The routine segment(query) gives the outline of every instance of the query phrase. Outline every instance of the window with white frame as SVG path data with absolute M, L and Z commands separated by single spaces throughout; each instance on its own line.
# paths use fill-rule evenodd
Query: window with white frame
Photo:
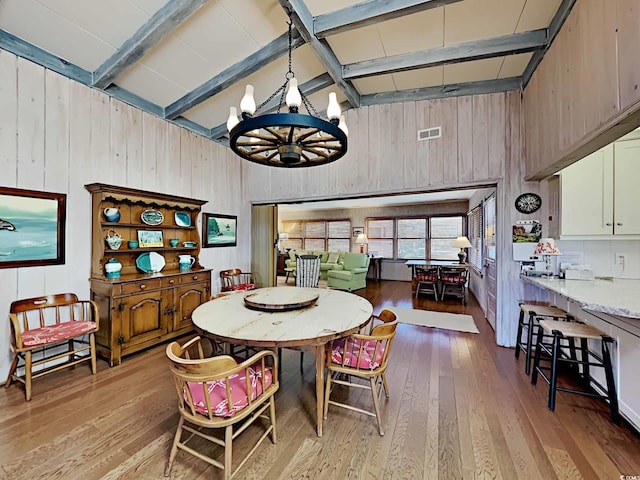
M 458 259 L 459 248 L 453 247 L 453 243 L 456 238 L 463 235 L 463 216 L 439 216 L 430 218 L 430 258 L 440 260 L 454 260 Z
M 468 238 L 472 246 L 469 250 L 468 262 L 474 270 L 480 273 L 482 270 L 482 245 L 483 241 L 482 222 L 482 209 L 480 204 L 468 212 Z
M 350 243 L 351 221 L 347 219 L 333 220 L 315 220 L 286 220 L 282 222 L 282 231 L 288 234 L 289 238 L 283 242 L 284 248 L 289 248 L 295 250 L 336 251 L 350 251 Z

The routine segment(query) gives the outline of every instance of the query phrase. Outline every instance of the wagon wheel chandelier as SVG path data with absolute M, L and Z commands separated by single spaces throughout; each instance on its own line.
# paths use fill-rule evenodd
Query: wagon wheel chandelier
M 348 130 L 334 92 L 330 92 L 327 113 L 328 121 L 321 118 L 306 96 L 299 90 L 297 81 L 292 70 L 292 22 L 289 18 L 288 27 L 288 70 L 285 76 L 285 82 L 270 97 L 257 107 L 253 95 L 253 86 L 247 84 L 245 94 L 240 103 L 241 119 L 238 118 L 236 107 L 231 107 L 227 125 L 230 135 L 230 147 L 239 156 L 252 162 L 269 166 L 291 168 L 316 166 L 333 162 L 344 156 L 347 150 L 347 138 Z M 279 94 L 280 98 L 276 113 L 268 113 L 253 116 Z M 299 109 L 303 103 L 308 114 L 299 113 Z M 289 113 L 281 113 L 280 109 L 286 104 Z

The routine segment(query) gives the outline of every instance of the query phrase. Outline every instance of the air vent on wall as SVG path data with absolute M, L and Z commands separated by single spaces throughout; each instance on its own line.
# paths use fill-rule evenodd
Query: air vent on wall
M 418 132 L 418 141 L 428 140 L 441 137 L 441 127 L 439 126 L 437 127 L 433 127 L 428 129 L 420 130 Z

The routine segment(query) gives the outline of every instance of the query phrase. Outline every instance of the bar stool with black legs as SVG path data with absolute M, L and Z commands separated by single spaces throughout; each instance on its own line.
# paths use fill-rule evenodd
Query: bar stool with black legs
M 515 359 L 519 358 L 521 350 L 525 352 L 525 371 L 526 375 L 530 374 L 532 355 L 533 339 L 538 327 L 538 319 L 549 319 L 569 321 L 573 321 L 574 317 L 558 307 L 551 305 L 536 305 L 520 303 L 520 313 L 517 334 L 515 349 Z M 526 341 L 522 341 L 523 330 L 526 329 Z M 572 348 L 572 353 L 576 352 Z
M 593 326 L 579 322 L 566 322 L 550 320 L 540 320 L 537 335 L 536 349 L 531 383 L 536 385 L 538 374 L 550 385 L 548 400 L 548 410 L 555 411 L 556 391 L 574 393 L 599 398 L 608 399 L 613 423 L 619 425 L 618 403 L 609 345 L 613 343 L 613 339 Z M 570 389 L 557 386 L 558 366 L 563 363 L 583 367 L 580 374 L 583 390 Z M 565 341 L 579 340 L 580 347 L 574 347 L 581 353 L 580 360 L 561 355 L 561 350 L 569 346 Z M 606 383 L 606 388 L 590 376 L 590 369 L 595 366 L 604 368 Z M 601 356 L 589 350 L 588 340 L 601 340 Z M 590 386 L 593 382 L 604 394 L 599 393 Z M 549 366 L 540 366 L 543 360 L 549 362 Z M 550 371 L 550 376 L 546 375 L 545 371 Z M 549 344 L 545 339 L 552 339 Z

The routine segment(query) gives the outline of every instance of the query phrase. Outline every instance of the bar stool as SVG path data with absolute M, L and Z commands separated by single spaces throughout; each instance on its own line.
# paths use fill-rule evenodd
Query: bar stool
M 532 351 L 534 331 L 537 327 L 538 318 L 550 318 L 557 320 L 573 321 L 574 317 L 558 307 L 551 305 L 536 305 L 520 303 L 520 311 L 515 350 L 515 359 L 519 358 L 521 350 L 525 352 L 526 363 L 525 364 L 525 371 L 526 375 L 530 375 L 530 368 L 532 357 Z M 527 329 L 526 344 L 522 340 L 522 334 L 525 328 Z
M 532 374 L 531 383 L 535 385 L 539 373 L 550 386 L 548 400 L 548 410 L 555 411 L 556 391 L 561 391 L 599 398 L 608 399 L 611 411 L 611 417 L 614 424 L 619 425 L 619 413 L 617 396 L 610 354 L 609 344 L 613 343 L 613 339 L 596 328 L 590 325 L 578 322 L 565 322 L 550 320 L 540 320 L 537 335 L 536 350 L 534 360 L 534 369 Z M 584 390 L 557 387 L 558 365 L 562 362 L 582 367 L 581 379 Z M 561 356 L 561 348 L 568 346 L 560 344 L 562 340 L 580 340 L 580 347 L 576 347 L 581 353 L 581 360 Z M 606 388 L 590 376 L 590 370 L 593 366 L 605 368 Z M 588 339 L 601 341 L 601 356 L 589 350 L 588 345 Z M 549 357 L 543 360 L 551 362 L 549 367 L 542 367 L 540 363 L 542 359 L 542 351 Z M 592 381 L 604 393 L 600 394 L 591 388 Z M 545 337 L 553 339 L 551 343 L 544 342 Z M 550 371 L 550 378 L 545 374 L 544 370 Z M 591 362 L 590 357 L 596 360 Z

